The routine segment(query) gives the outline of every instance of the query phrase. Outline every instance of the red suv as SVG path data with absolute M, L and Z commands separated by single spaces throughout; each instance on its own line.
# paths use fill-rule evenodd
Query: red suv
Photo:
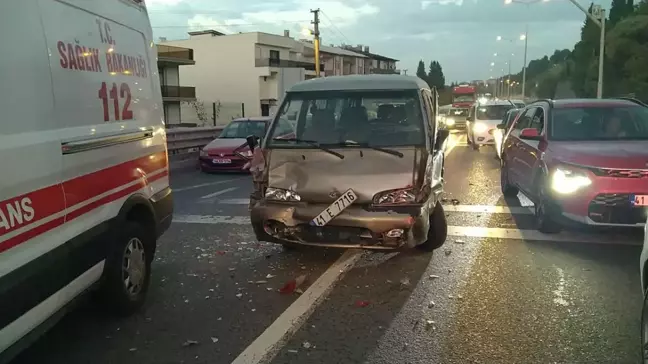
M 563 100 L 541 100 L 527 106 L 508 130 L 502 151 L 501 188 L 505 196 L 514 197 L 520 190 L 534 202 L 537 228 L 545 233 L 558 232 L 566 221 L 591 225 L 616 226 L 640 226 L 646 223 L 648 207 L 648 105 L 632 99 L 567 99 Z

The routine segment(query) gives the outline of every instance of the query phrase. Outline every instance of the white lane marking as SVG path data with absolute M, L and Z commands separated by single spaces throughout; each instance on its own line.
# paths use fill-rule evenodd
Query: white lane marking
M 557 289 L 553 291 L 555 298 L 552 300 L 558 305 L 565 306 L 569 306 L 569 302 L 564 298 L 566 297 L 565 290 L 565 275 L 563 269 L 556 267 L 557 272 L 559 277 Z
M 492 228 L 472 226 L 448 226 L 448 236 L 466 237 L 487 238 L 510 239 L 532 241 L 542 241 L 571 242 L 597 244 L 626 245 L 642 245 L 641 241 L 630 239 L 626 236 L 619 235 L 585 234 L 577 232 L 565 232 L 557 234 L 545 234 L 535 230 L 526 230 L 502 228 Z M 250 225 L 250 218 L 246 216 L 220 216 L 198 215 L 174 215 L 173 223 L 206 224 L 225 224 L 246 225 Z
M 451 134 L 447 146 L 446 144 L 445 157 L 446 157 L 450 154 L 453 149 L 460 143 L 460 139 L 464 136 L 460 135 L 457 135 Z
M 231 179 L 218 181 L 200 184 L 198 185 L 191 186 L 179 188 L 173 188 L 173 192 L 178 192 L 199 188 L 209 186 L 217 185 L 221 184 L 236 181 L 242 179 L 246 177 L 239 177 L 241 178 L 237 178 Z
M 237 189 L 237 187 L 230 187 L 232 188 L 227 188 L 201 197 L 201 199 L 208 199 L 224 194 L 232 191 Z
M 443 205 L 445 212 L 462 212 L 477 213 L 500 214 L 533 214 L 534 212 L 532 207 L 516 207 L 500 206 L 478 205 Z
M 511 239 L 530 241 L 543 241 L 587 243 L 593 244 L 629 245 L 633 246 L 643 244 L 638 240 L 630 239 L 626 236 L 616 235 L 586 234 L 575 232 L 567 232 L 556 234 L 545 234 L 535 230 L 527 230 L 500 228 L 492 228 L 468 226 L 448 226 L 448 236 L 454 236 L 467 237 L 488 238 Z
M 219 199 L 218 204 L 239 205 L 248 205 L 250 200 L 249 199 L 241 198 L 238 198 L 234 199 L 226 199 L 220 200 Z
M 353 268 L 354 264 L 361 258 L 363 252 L 356 250 L 348 250 L 334 263 L 300 296 L 258 337 L 234 360 L 231 364 L 254 364 L 271 361 L 276 355 L 281 346 L 300 328 L 319 304 L 329 294 L 336 282 L 338 282 L 346 272 Z

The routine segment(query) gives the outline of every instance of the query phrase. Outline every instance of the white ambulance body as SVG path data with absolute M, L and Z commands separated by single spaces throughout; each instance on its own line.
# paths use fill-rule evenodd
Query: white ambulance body
M 168 163 L 156 50 L 146 8 L 141 0 L 0 0 L 0 44 L 3 50 L 0 60 L 0 251 L 0 363 L 13 356 L 47 327 L 82 293 L 97 286 L 102 301 L 125 313 L 135 311 L 145 299 L 157 239 L 171 224 L 173 205 L 168 177 Z

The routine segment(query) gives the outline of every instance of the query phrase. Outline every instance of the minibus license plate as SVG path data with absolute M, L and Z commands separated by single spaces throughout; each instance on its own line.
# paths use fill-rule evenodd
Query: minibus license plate
M 316 226 L 324 226 L 348 207 L 354 202 L 357 198 L 356 194 L 350 189 L 345 192 L 335 201 L 331 205 L 325 209 L 317 216 L 312 220 L 310 224 Z

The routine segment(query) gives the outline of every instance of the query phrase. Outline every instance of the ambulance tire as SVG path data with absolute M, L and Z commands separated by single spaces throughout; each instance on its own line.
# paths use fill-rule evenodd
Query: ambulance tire
M 125 221 L 112 236 L 109 242 L 110 246 L 106 260 L 102 280 L 99 291 L 101 302 L 110 312 L 125 316 L 137 312 L 144 304 L 150 283 L 151 273 L 151 264 L 155 250 L 155 242 L 154 235 L 141 224 L 131 221 Z M 125 281 L 126 274 L 124 267 L 128 258 L 129 264 L 136 264 L 138 268 L 135 274 L 139 283 L 137 288 L 131 287 L 130 293 Z

